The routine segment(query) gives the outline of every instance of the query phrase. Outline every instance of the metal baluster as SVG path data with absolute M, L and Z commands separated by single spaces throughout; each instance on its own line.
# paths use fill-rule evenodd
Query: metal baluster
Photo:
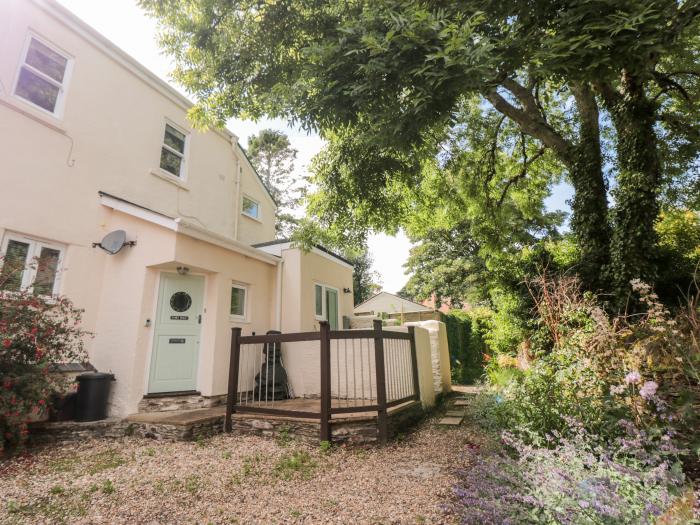
M 260 377 L 258 388 L 258 407 L 261 407 L 262 387 L 262 373 L 261 375 L 262 367 L 262 347 L 263 345 L 261 343 L 261 348 L 258 352 L 259 362 L 257 369 L 259 371 Z
M 406 361 L 405 340 L 400 340 L 401 354 L 400 354 L 402 365 L 402 393 L 401 398 L 406 397 L 406 376 L 407 372 Z
M 385 384 L 385 388 L 387 401 L 391 400 L 391 385 L 390 381 L 391 375 L 389 365 L 390 350 L 388 342 L 388 339 L 384 339 L 384 352 Z M 376 353 L 376 347 L 375 350 Z
M 347 343 L 347 340 L 345 340 L 344 351 L 345 374 L 345 394 L 346 406 L 348 406 L 349 392 L 348 369 Z
M 358 339 L 359 345 L 360 364 L 361 374 L 361 387 L 362 405 L 365 406 L 365 400 L 364 377 L 365 372 L 364 365 L 363 352 L 362 343 L 362 339 Z
M 273 371 L 272 392 L 272 406 L 274 409 L 275 395 L 276 397 L 275 389 L 275 385 L 276 363 L 276 347 L 277 343 L 272 343 L 273 345 Z
M 357 387 L 356 368 L 356 362 L 355 353 L 354 340 L 351 340 L 352 361 L 353 371 L 353 405 L 357 404 L 357 392 L 356 385 Z
M 234 392 L 234 395 L 237 400 L 237 404 L 241 404 L 242 396 L 240 391 L 241 385 L 241 379 L 242 375 L 241 368 L 240 363 L 241 365 L 241 354 L 243 350 L 243 346 L 239 345 L 239 364 L 237 374 L 237 392 Z
M 367 367 L 369 370 L 369 399 L 370 405 L 374 399 L 374 397 L 372 394 L 372 355 L 370 343 L 370 339 L 367 339 Z

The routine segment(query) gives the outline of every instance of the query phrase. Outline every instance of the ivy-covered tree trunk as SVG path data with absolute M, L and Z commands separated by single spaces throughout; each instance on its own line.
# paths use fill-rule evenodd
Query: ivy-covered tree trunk
M 599 112 L 595 97 L 588 85 L 572 85 L 571 89 L 575 97 L 578 109 L 580 134 L 578 143 L 572 147 L 572 158 L 570 162 L 570 179 L 575 191 L 572 204 L 571 227 L 582 255 L 578 272 L 585 287 L 593 291 L 607 290 L 606 270 L 610 261 L 610 248 L 611 230 L 609 222 L 606 184 L 604 179 L 600 141 Z
M 639 279 L 653 285 L 656 280 L 658 268 L 656 258 L 657 238 L 654 226 L 659 213 L 658 194 L 660 179 L 660 166 L 657 139 L 654 128 L 656 113 L 655 103 L 647 99 L 641 82 L 629 75 L 624 75 L 622 93 L 614 99 L 606 97 L 617 135 L 617 160 L 619 169 L 616 187 L 613 192 L 615 207 L 613 218 L 613 235 L 611 249 L 611 277 L 619 306 L 623 306 L 627 299 L 631 279 Z

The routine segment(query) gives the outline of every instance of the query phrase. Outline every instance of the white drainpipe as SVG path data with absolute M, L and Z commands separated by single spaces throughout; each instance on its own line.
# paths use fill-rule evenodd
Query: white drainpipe
M 284 261 L 280 259 L 277 265 L 276 292 L 276 330 L 281 331 L 282 329 L 281 325 L 282 319 L 282 293 L 283 265 Z

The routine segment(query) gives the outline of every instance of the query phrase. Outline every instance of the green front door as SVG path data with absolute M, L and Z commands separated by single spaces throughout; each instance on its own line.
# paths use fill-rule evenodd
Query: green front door
M 168 273 L 161 274 L 158 301 L 158 307 L 155 324 L 153 349 L 149 377 L 149 393 L 192 391 L 197 389 L 197 367 L 203 305 L 204 278 L 200 276 L 181 275 Z
M 338 330 L 339 323 L 338 320 L 338 293 L 336 290 L 326 289 L 327 317 L 329 324 L 331 330 Z

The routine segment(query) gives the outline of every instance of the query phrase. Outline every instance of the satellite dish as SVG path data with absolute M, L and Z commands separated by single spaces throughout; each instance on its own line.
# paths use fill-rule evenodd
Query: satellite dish
M 101 248 L 111 255 L 118 253 L 125 245 L 134 246 L 135 241 L 126 241 L 126 232 L 123 230 L 116 230 L 111 232 L 104 237 L 100 243 L 93 243 L 93 247 L 99 246 Z

